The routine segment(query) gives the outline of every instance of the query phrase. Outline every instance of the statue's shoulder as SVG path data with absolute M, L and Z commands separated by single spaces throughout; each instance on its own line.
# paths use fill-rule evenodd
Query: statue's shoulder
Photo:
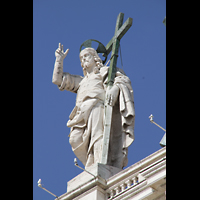
M 100 74 L 104 76 L 109 73 L 108 72 L 109 67 L 105 66 L 104 66 L 100 68 Z M 120 75 L 120 73 L 124 75 L 126 75 L 124 71 L 123 70 L 123 69 L 117 67 L 117 69 L 116 73 L 119 73 Z
M 105 66 L 104 66 L 100 68 L 100 73 L 103 73 L 108 71 L 109 67 Z
M 103 77 L 108 74 L 108 70 L 109 68 L 110 67 L 104 66 L 100 68 L 100 73 Z

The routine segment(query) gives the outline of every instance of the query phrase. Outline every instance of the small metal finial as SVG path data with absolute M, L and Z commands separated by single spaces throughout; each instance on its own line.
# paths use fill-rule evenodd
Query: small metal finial
M 38 187 L 40 187 L 41 188 L 55 197 L 58 198 L 58 196 L 57 196 L 48 190 L 46 188 L 42 187 L 41 180 L 40 178 L 37 183 L 38 183 Z
M 74 158 L 74 161 L 75 165 L 78 165 L 77 158 Z
M 152 113 L 149 117 L 151 123 L 153 121 L 153 117 Z
M 41 180 L 40 178 L 37 183 L 38 183 L 38 187 L 42 187 Z

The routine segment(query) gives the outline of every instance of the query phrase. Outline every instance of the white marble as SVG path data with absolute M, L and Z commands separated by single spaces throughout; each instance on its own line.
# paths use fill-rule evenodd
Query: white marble
M 63 71 L 63 61 L 69 50 L 67 49 L 64 53 L 63 46 L 59 42 L 59 46 L 55 53 L 56 58 L 52 80 L 53 83 L 56 84 L 61 91 L 65 90 L 77 93 L 76 104 L 69 117 L 67 124 L 67 126 L 71 128 L 69 138 L 69 142 L 76 157 L 82 162 L 85 168 L 97 163 L 101 163 L 103 138 L 105 123 L 104 119 L 105 111 L 104 104 L 106 95 L 109 105 L 113 107 L 112 116 L 112 121 L 109 151 L 107 162 L 104 163 L 121 169 L 127 165 L 128 160 L 127 158 L 128 148 L 134 140 L 134 129 L 135 113 L 133 95 L 133 91 L 130 79 L 121 70 L 117 69 L 113 87 L 107 90 L 108 71 L 109 67 L 103 66 L 102 61 L 95 50 L 92 48 L 87 48 L 81 51 L 79 56 L 83 70 L 83 76 L 77 75 L 72 75 Z
M 85 184 L 85 183 L 95 179 L 94 177 L 95 175 L 95 177 L 99 178 L 100 177 L 105 180 L 111 177 L 121 171 L 123 169 L 116 168 L 112 166 L 105 165 L 98 163 L 95 164 L 89 167 L 86 167 L 86 170 L 93 174 L 94 176 L 93 176 L 88 173 L 84 171 L 72 179 L 67 183 L 67 192 L 69 192 Z
M 96 186 L 92 188 L 84 193 L 83 193 L 77 197 L 73 198 L 73 200 L 105 200 L 105 192 L 101 187 L 97 186 Z
M 100 200 L 105 200 L 113 198 L 117 200 L 127 199 L 136 199 L 150 200 L 155 199 L 164 200 L 166 197 L 166 146 L 136 163 L 125 169 L 118 172 L 116 171 L 114 175 L 112 175 L 115 169 L 113 169 L 108 166 L 104 166 L 100 164 L 96 165 L 96 169 L 95 166 L 88 168 L 91 173 L 95 174 L 95 178 L 91 175 L 86 172 L 83 172 L 68 182 L 67 192 L 59 197 L 60 200 L 69 200 L 73 199 L 78 200 L 78 199 L 83 200 L 87 199 Z M 109 178 L 103 179 L 103 172 L 105 172 L 106 176 L 110 176 Z

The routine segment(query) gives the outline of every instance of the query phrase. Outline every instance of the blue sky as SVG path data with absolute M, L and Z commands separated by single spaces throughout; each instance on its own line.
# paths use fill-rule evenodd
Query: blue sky
M 159 143 L 165 132 L 150 122 L 148 116 L 154 114 L 154 121 L 166 129 L 166 28 L 162 22 L 166 14 L 166 0 L 103 0 L 99 1 L 95 0 L 34 0 L 33 3 L 33 200 L 40 200 L 53 199 L 55 198 L 37 186 L 38 179 L 41 178 L 45 188 L 46 188 L 58 196 L 66 192 L 67 182 L 80 173 L 80 169 L 74 166 L 73 160 L 75 156 L 68 141 L 68 135 L 70 130 L 66 125 L 68 117 L 74 106 L 76 95 L 67 91 L 60 92 L 56 86 L 51 81 L 55 58 L 55 51 L 60 41 L 64 46 L 64 50 L 70 49 L 68 54 L 64 61 L 64 71 L 73 74 L 83 75 L 79 59 L 79 49 L 81 44 L 88 39 L 95 39 L 106 45 L 114 35 L 116 21 L 117 17 L 120 12 L 124 12 L 124 23 L 128 17 L 133 18 L 133 23 L 131 27 L 121 40 L 121 46 L 124 71 L 130 78 L 134 92 L 135 110 L 136 114 L 135 123 L 135 140 L 129 148 L 128 161 L 128 167 L 161 148 Z M 120 56 L 116 66 L 121 67 Z

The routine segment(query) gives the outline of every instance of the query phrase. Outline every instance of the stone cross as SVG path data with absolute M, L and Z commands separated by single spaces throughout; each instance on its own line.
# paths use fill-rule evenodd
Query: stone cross
M 123 23 L 124 14 L 123 13 L 119 13 L 116 24 L 115 33 L 113 37 L 106 46 L 107 53 L 108 55 L 111 51 L 112 49 L 111 59 L 108 76 L 108 86 L 107 90 L 109 90 L 111 89 L 113 85 L 116 72 L 116 68 L 118 53 L 119 46 L 120 44 L 120 40 L 125 34 L 132 25 L 132 18 L 128 18 L 124 24 Z M 111 126 L 112 116 L 112 106 L 108 104 L 110 100 L 106 96 L 105 105 L 105 122 L 104 126 L 103 143 L 102 152 L 101 163 L 103 164 L 107 164 L 108 156 L 109 145 L 110 135 Z

